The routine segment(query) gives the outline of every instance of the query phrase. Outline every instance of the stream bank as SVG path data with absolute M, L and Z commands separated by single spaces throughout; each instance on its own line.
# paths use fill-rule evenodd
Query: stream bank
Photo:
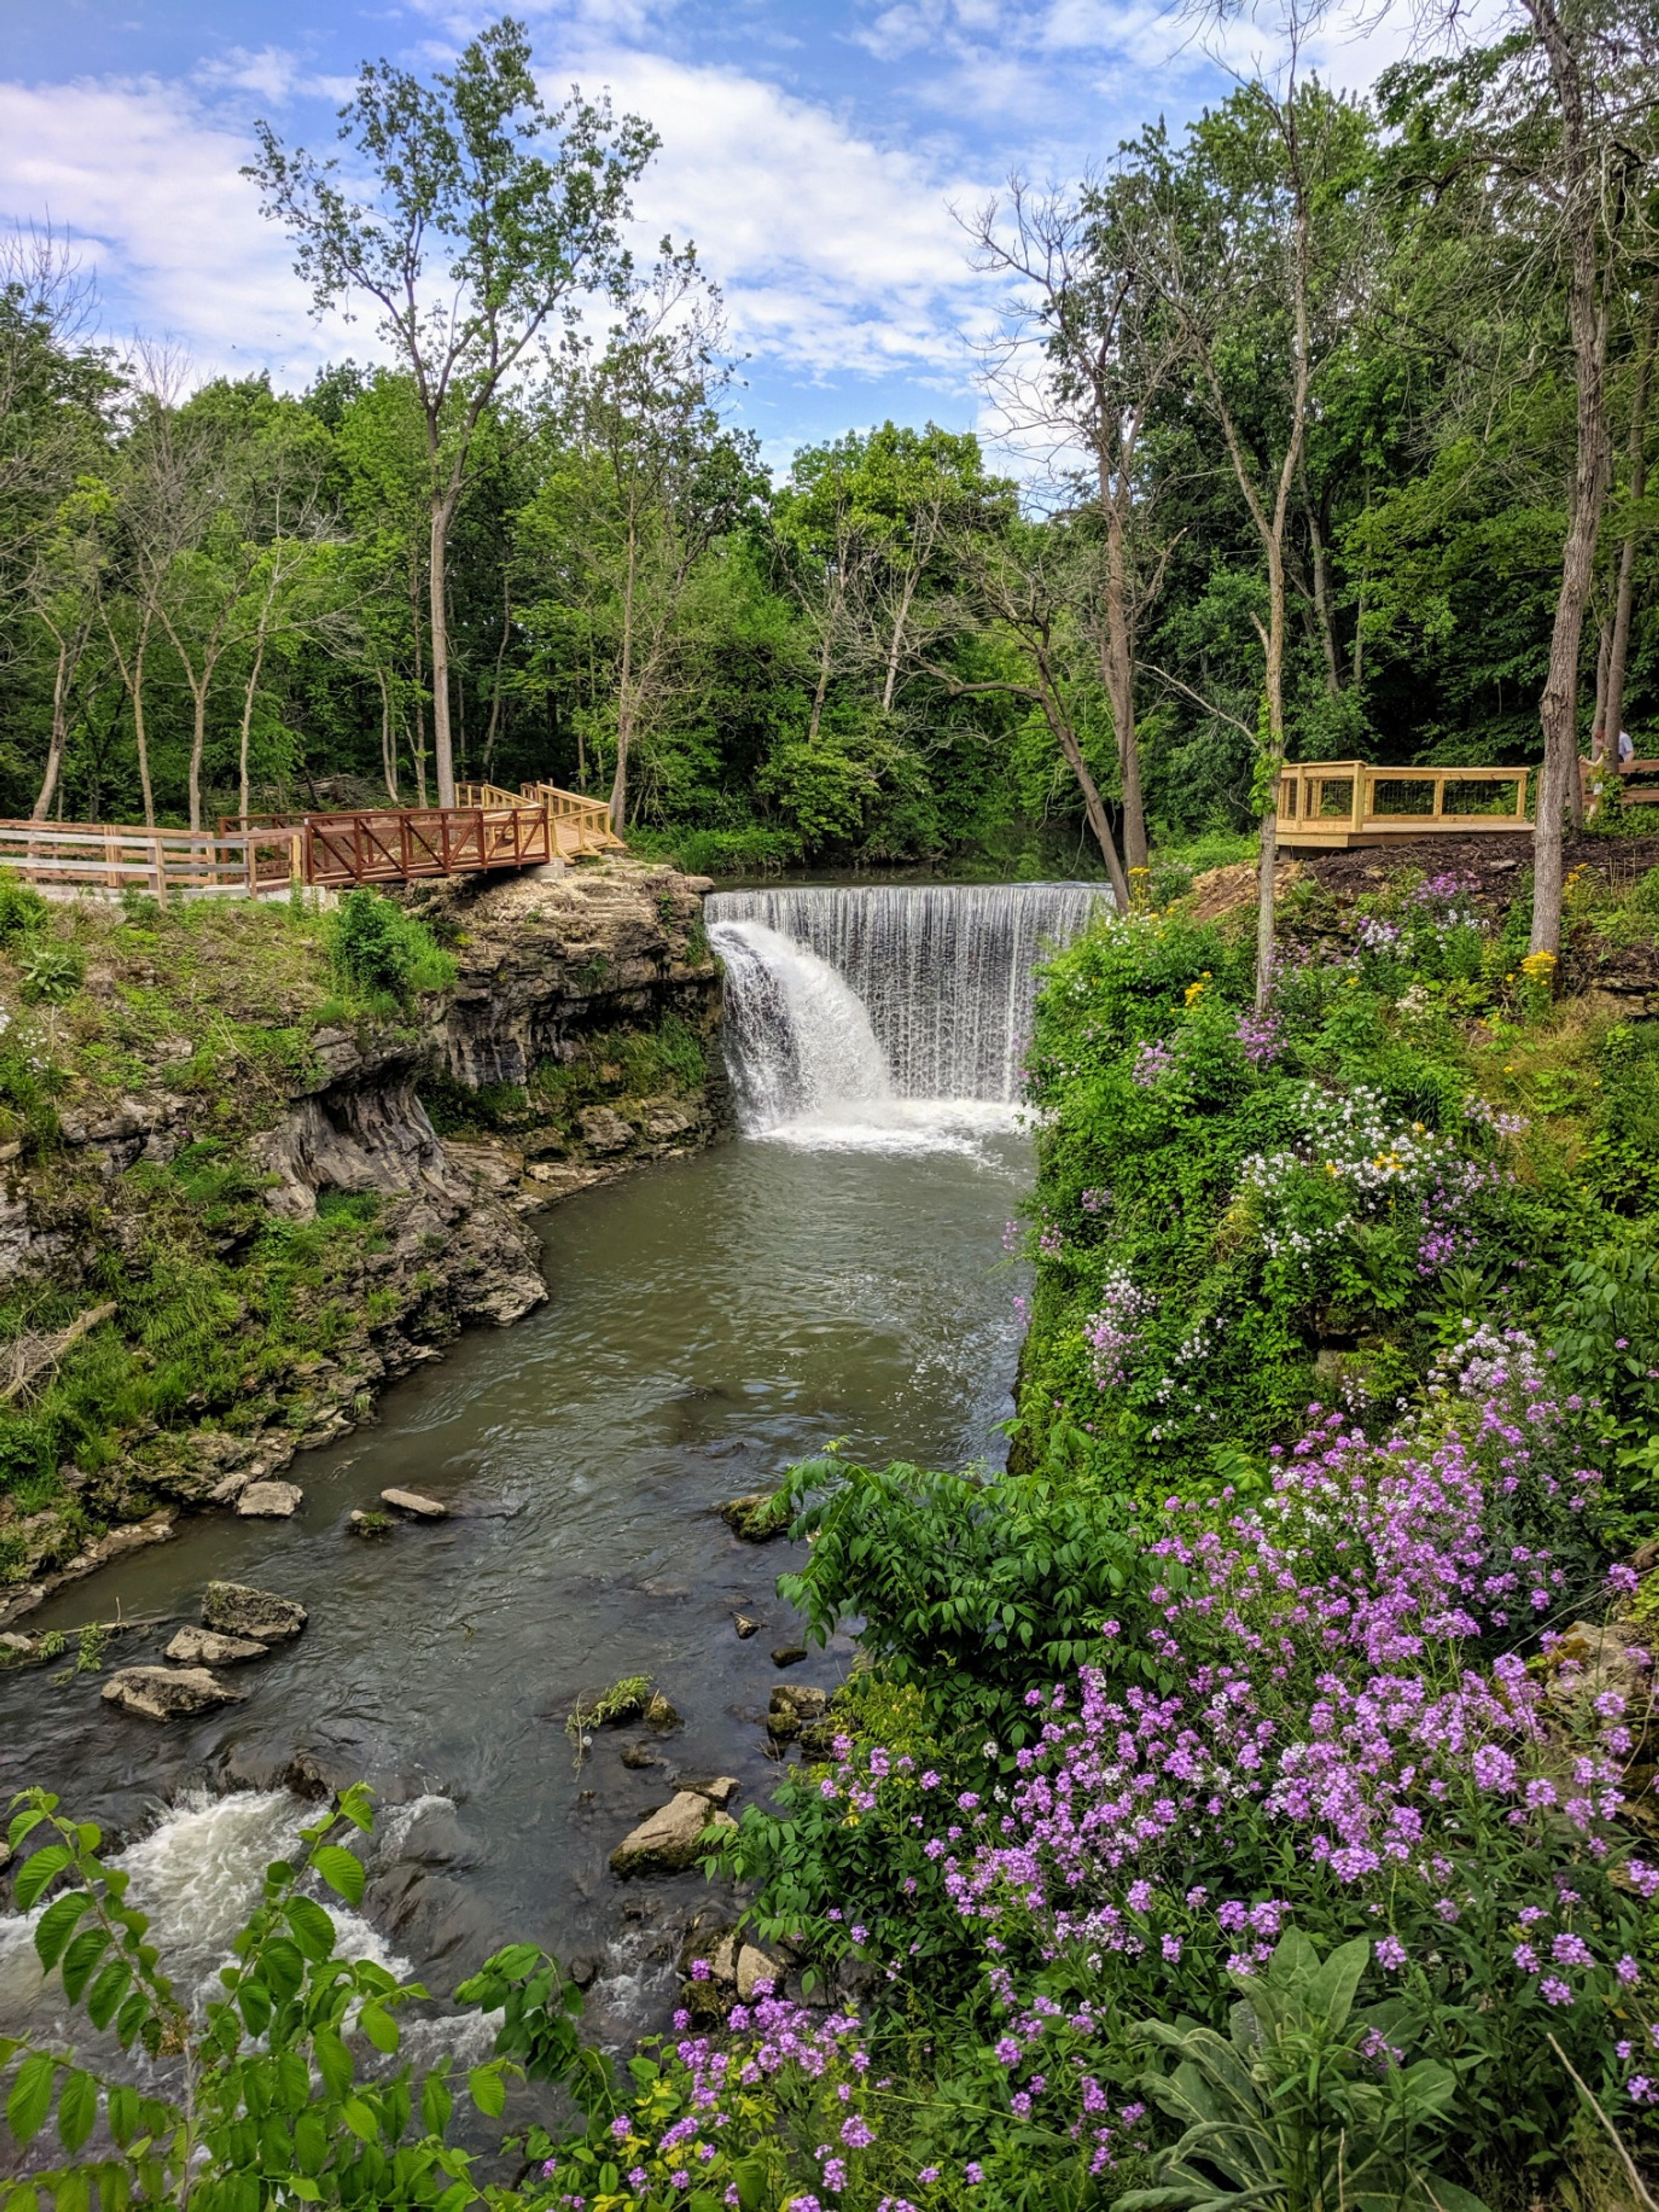
M 688 1153 L 726 1133 L 730 1115 L 717 1042 L 720 978 L 701 927 L 702 881 L 622 860 L 537 880 L 451 882 L 416 906 L 454 960 L 454 983 L 399 1012 L 352 1001 L 329 966 L 325 918 L 252 905 L 166 914 L 79 908 L 66 922 L 85 977 L 67 1001 L 27 1006 L 0 960 L 0 1304 L 19 1387 L 0 1403 L 0 1630 L 35 1608 L 52 1589 L 169 1531 L 180 1510 L 221 1504 L 362 1424 L 386 1385 L 430 1361 L 468 1325 L 518 1322 L 547 1295 L 525 1212 L 646 1161 Z

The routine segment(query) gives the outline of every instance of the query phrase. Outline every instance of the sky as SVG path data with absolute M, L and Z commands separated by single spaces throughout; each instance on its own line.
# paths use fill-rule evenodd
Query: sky
M 1269 46 L 1262 28 L 1236 22 L 1216 53 L 1162 0 L 519 0 L 550 98 L 574 82 L 651 120 L 663 146 L 635 196 L 638 245 L 690 239 L 724 292 L 740 374 L 729 412 L 757 433 L 775 470 L 801 446 L 885 420 L 992 429 L 974 344 L 997 310 L 990 280 L 975 270 L 961 221 L 1018 172 L 1038 184 L 1073 180 L 1160 112 L 1178 124 L 1218 98 Z M 70 234 L 96 281 L 102 332 L 118 343 L 135 333 L 187 356 L 192 376 L 267 371 L 279 388 L 301 388 L 327 359 L 377 355 L 371 325 L 314 320 L 282 233 L 261 216 L 254 188 L 239 174 L 262 117 L 289 143 L 330 150 L 337 107 L 363 59 L 385 56 L 417 72 L 441 67 L 497 8 L 454 0 L 0 0 L 8 27 L 0 78 L 0 226 L 48 223 Z M 1316 58 L 1333 82 L 1359 89 L 1405 45 L 1394 20 L 1363 31 L 1338 16 L 1322 33 Z

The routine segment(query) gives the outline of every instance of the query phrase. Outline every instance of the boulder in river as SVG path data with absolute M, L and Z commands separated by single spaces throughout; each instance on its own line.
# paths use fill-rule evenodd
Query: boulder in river
M 729 1814 L 713 1808 L 707 1799 L 695 1791 L 681 1790 L 664 1807 L 653 1813 L 625 1838 L 611 1856 L 611 1871 L 623 1879 L 633 1875 L 675 1873 L 693 1867 L 702 1851 L 704 1832 L 710 1828 L 734 1828 L 737 1824 Z
M 239 1701 L 248 1693 L 230 1687 L 206 1668 L 174 1668 L 145 1666 L 120 1670 L 104 1683 L 101 1698 L 127 1712 L 159 1722 L 192 1717 L 222 1705 Z
M 725 1501 L 718 1508 L 720 1517 L 738 1538 L 751 1543 L 763 1543 L 785 1534 L 790 1522 L 781 1493 L 770 1490 L 744 1494 Z
M 769 1735 L 777 1742 L 790 1741 L 801 1735 L 804 1729 L 825 1721 L 829 1708 L 829 1693 L 820 1688 L 806 1686 L 777 1685 L 771 1692 L 767 1723 Z
M 239 1517 L 291 1517 L 302 1502 L 303 1492 L 299 1486 L 281 1480 L 252 1481 L 242 1489 L 236 1499 L 234 1510 Z
M 215 1667 L 244 1662 L 269 1656 L 269 1644 L 247 1638 L 221 1634 L 210 1630 L 187 1626 L 179 1628 L 166 1648 L 164 1656 L 169 1661 L 188 1667 Z
M 774 1665 L 780 1669 L 787 1668 L 805 1662 L 808 1655 L 806 1646 L 799 1644 L 775 1647 L 771 1654 Z
M 204 1625 L 222 1634 L 250 1638 L 268 1644 L 290 1640 L 302 1631 L 309 1616 L 295 1600 L 232 1582 L 215 1581 L 207 1584 L 202 1607 Z
M 723 1808 L 728 1806 L 741 1787 L 738 1778 L 731 1776 L 700 1776 L 690 1774 L 676 1774 L 673 1785 L 678 1792 L 691 1791 L 716 1806 Z
M 447 1517 L 448 1509 L 445 1504 L 424 1494 L 400 1488 L 386 1488 L 380 1493 L 380 1502 L 409 1516 L 423 1520 L 434 1521 Z
M 746 1640 L 756 1635 L 763 1626 L 762 1622 L 744 1613 L 739 1613 L 733 1617 L 736 1633 L 740 1640 Z

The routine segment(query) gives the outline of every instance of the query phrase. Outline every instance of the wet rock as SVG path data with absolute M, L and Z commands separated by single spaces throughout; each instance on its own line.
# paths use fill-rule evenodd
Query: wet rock
M 568 1970 L 569 1978 L 577 1989 L 585 1991 L 592 1988 L 603 1972 L 605 1959 L 603 1953 L 576 1954 L 569 1961 Z
M 236 1498 L 234 1510 L 239 1517 L 291 1517 L 303 1501 L 303 1491 L 297 1486 L 283 1480 L 249 1482 Z
M 776 1492 L 761 1491 L 730 1498 L 718 1507 L 720 1516 L 739 1539 L 752 1543 L 764 1543 L 786 1534 L 789 1519 Z
M 400 1860 L 424 1867 L 447 1867 L 463 1869 L 477 1863 L 479 1850 L 460 1824 L 453 1807 L 444 1802 L 428 1805 L 415 1816 L 405 1831 L 398 1854 Z
M 381 1503 L 412 1517 L 430 1521 L 447 1518 L 448 1510 L 445 1504 L 422 1493 L 398 1488 L 386 1488 L 380 1493 Z
M 661 1692 L 653 1692 L 645 1710 L 644 1717 L 648 1725 L 662 1729 L 670 1729 L 682 1725 L 681 1717 L 667 1698 Z
M 684 1134 L 696 1126 L 692 1117 L 676 1107 L 665 1105 L 653 1105 L 645 1109 L 641 1117 L 646 1135 L 656 1141 L 665 1141 Z
M 297 1636 L 304 1629 L 308 1617 L 306 1609 L 293 1599 L 239 1583 L 216 1581 L 208 1583 L 203 1600 L 203 1622 L 208 1627 L 222 1634 L 249 1638 L 267 1644 L 287 1641 Z
M 737 1778 L 727 1776 L 701 1776 L 688 1774 L 676 1774 L 674 1786 L 677 1791 L 695 1793 L 721 1808 L 728 1806 L 741 1787 Z
M 0 1632 L 0 1653 L 9 1654 L 15 1657 L 32 1656 L 35 1648 L 33 1639 L 26 1635 L 14 1632 Z
M 158 1722 L 192 1717 L 223 1705 L 240 1701 L 247 1692 L 231 1688 L 204 1667 L 175 1670 L 161 1667 L 140 1667 L 120 1670 L 104 1683 L 101 1698 L 125 1711 Z
M 763 1625 L 760 1621 L 748 1615 L 739 1613 L 734 1616 L 734 1628 L 739 1639 L 747 1640 L 757 1633 Z
M 600 1105 L 582 1109 L 578 1117 L 583 1139 L 591 1151 L 599 1155 L 610 1155 L 626 1150 L 634 1141 L 634 1132 L 629 1123 L 612 1109 Z
M 799 1644 L 790 1644 L 774 1648 L 771 1654 L 773 1663 L 779 1668 L 787 1668 L 803 1662 L 808 1656 L 806 1647 Z
M 388 1534 L 395 1524 L 390 1516 L 355 1509 L 348 1515 L 347 1524 L 348 1532 L 363 1540 L 371 1540 Z
M 401 1861 L 389 1872 L 372 1878 L 365 1892 L 364 1911 L 425 1971 L 441 1965 L 453 1977 L 475 1971 L 506 1936 L 491 1906 L 463 1882 Z
M 708 1800 L 694 1791 L 678 1791 L 669 1804 L 653 1813 L 628 1835 L 611 1856 L 611 1871 L 623 1879 L 634 1875 L 679 1872 L 693 1866 L 702 1852 L 704 1831 L 708 1828 L 734 1828 L 737 1825 L 730 1815 L 711 1808 Z
M 763 1982 L 774 1990 L 781 1986 L 786 1971 L 783 1965 L 751 1944 L 744 1942 L 738 1949 L 736 1966 L 736 1986 L 739 2000 L 744 2003 L 751 2002 Z
M 620 1754 L 622 1764 L 630 1770 L 638 1771 L 651 1768 L 661 1763 L 658 1754 L 649 1747 L 636 1740 L 622 1745 Z
M 801 1735 L 803 1728 L 824 1720 L 829 1711 L 829 1694 L 822 1689 L 805 1686 L 778 1685 L 771 1692 L 767 1723 L 768 1733 L 777 1742 L 793 1741 Z
M 179 1628 L 166 1648 L 164 1656 L 168 1660 L 187 1667 L 213 1667 L 240 1663 L 270 1656 L 268 1644 L 258 1640 L 217 1633 L 212 1631 L 189 1626 Z

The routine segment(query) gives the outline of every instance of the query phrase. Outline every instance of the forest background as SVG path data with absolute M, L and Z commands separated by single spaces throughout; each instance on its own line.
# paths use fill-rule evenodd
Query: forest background
M 498 24 L 424 87 L 385 64 L 365 68 L 341 131 L 387 212 L 387 149 L 449 150 L 464 261 L 467 217 L 543 149 L 542 202 L 565 225 L 561 277 L 506 358 L 451 318 L 447 364 L 412 324 L 400 367 L 341 361 L 295 395 L 255 379 L 202 384 L 167 349 L 104 343 L 71 246 L 43 230 L 9 241 L 0 307 L 0 813 L 199 823 L 256 808 L 437 799 L 450 780 L 544 780 L 606 796 L 634 841 L 711 871 L 941 863 L 1022 876 L 1140 866 L 1149 842 L 1254 830 L 1279 754 L 1455 764 L 1538 761 L 1540 697 L 1553 682 L 1581 745 L 1628 724 L 1642 752 L 1659 702 L 1648 444 L 1659 283 L 1645 153 L 1652 101 L 1645 46 L 1589 10 L 1564 35 L 1581 112 L 1564 126 L 1563 59 L 1534 21 L 1499 45 L 1390 69 L 1368 100 L 1339 97 L 1291 64 L 1175 131 L 1153 124 L 1075 186 L 1010 189 L 962 219 L 994 321 L 981 367 L 1008 450 L 990 459 L 972 434 L 890 422 L 801 451 L 780 482 L 723 410 L 736 379 L 717 287 L 684 245 L 638 265 L 618 243 L 629 193 L 656 145 L 648 125 L 581 103 L 546 113 L 520 27 Z M 322 299 L 362 285 L 328 235 L 328 173 L 266 134 L 254 177 Z M 1588 542 L 1578 624 L 1562 623 L 1577 540 Z

